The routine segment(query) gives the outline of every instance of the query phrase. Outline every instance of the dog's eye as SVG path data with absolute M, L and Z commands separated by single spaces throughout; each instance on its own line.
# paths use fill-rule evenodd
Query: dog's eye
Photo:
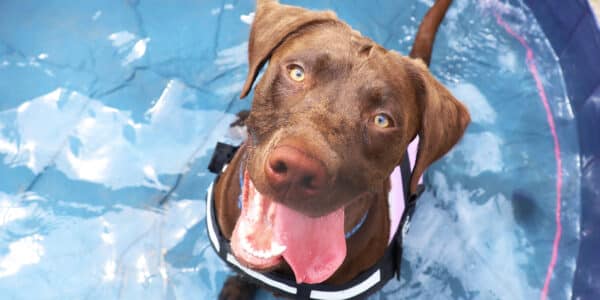
M 289 67 L 289 75 L 291 78 L 293 80 L 297 82 L 302 82 L 304 79 L 304 72 L 303 68 L 297 65 L 293 65 Z
M 373 123 L 378 127 L 382 128 L 386 128 L 390 127 L 392 122 L 391 121 L 390 117 L 385 114 L 381 113 L 378 114 L 373 117 Z

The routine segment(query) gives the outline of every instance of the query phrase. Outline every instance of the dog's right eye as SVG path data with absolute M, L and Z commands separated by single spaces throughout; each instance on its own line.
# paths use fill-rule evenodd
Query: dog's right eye
M 291 79 L 297 82 L 302 82 L 304 79 L 304 69 L 301 67 L 297 65 L 292 65 L 288 67 L 289 71 L 289 75 Z
M 373 117 L 373 122 L 377 127 L 382 128 L 387 128 L 392 126 L 392 122 L 390 117 L 383 113 L 379 113 Z

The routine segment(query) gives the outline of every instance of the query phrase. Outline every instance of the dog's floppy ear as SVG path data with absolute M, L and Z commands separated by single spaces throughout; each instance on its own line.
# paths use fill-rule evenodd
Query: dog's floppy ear
M 468 111 L 464 105 L 460 102 L 440 83 L 433 77 L 424 63 L 418 59 L 412 59 L 406 58 L 409 64 L 409 70 L 412 69 L 411 74 L 416 85 L 417 95 L 417 102 L 421 115 L 420 127 L 418 130 L 419 142 L 416 162 L 410 182 L 410 193 L 416 193 L 418 182 L 426 168 L 449 151 L 461 138 L 470 121 L 470 116 Z
M 333 12 L 327 11 L 312 11 L 297 7 L 279 4 L 277 0 L 257 0 L 257 6 L 255 15 L 251 30 L 248 47 L 248 51 L 249 69 L 246 81 L 241 92 L 240 98 L 244 98 L 249 92 L 260 70 L 275 49 L 291 34 L 308 25 L 331 21 L 337 21 L 337 17 Z

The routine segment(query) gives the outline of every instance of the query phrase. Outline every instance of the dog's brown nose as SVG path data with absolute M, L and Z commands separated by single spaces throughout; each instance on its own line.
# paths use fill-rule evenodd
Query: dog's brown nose
M 325 186 L 327 181 L 327 172 L 322 162 L 293 147 L 287 146 L 281 146 L 276 148 L 272 151 L 267 159 L 265 167 L 266 178 L 273 189 L 278 193 L 291 193 L 295 196 L 314 196 L 320 192 Z

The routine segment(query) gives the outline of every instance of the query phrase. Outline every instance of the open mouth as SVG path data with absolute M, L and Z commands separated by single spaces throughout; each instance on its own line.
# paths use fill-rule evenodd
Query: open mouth
M 245 170 L 242 189 L 242 204 L 241 213 L 233 231 L 231 243 L 232 249 L 237 258 L 244 264 L 254 269 L 265 270 L 272 268 L 285 260 L 292 269 L 297 283 L 320 283 L 329 278 L 341 265 L 346 255 L 346 244 L 344 232 L 344 207 L 321 217 L 312 218 L 285 206 L 262 194 L 256 189 L 249 176 Z

